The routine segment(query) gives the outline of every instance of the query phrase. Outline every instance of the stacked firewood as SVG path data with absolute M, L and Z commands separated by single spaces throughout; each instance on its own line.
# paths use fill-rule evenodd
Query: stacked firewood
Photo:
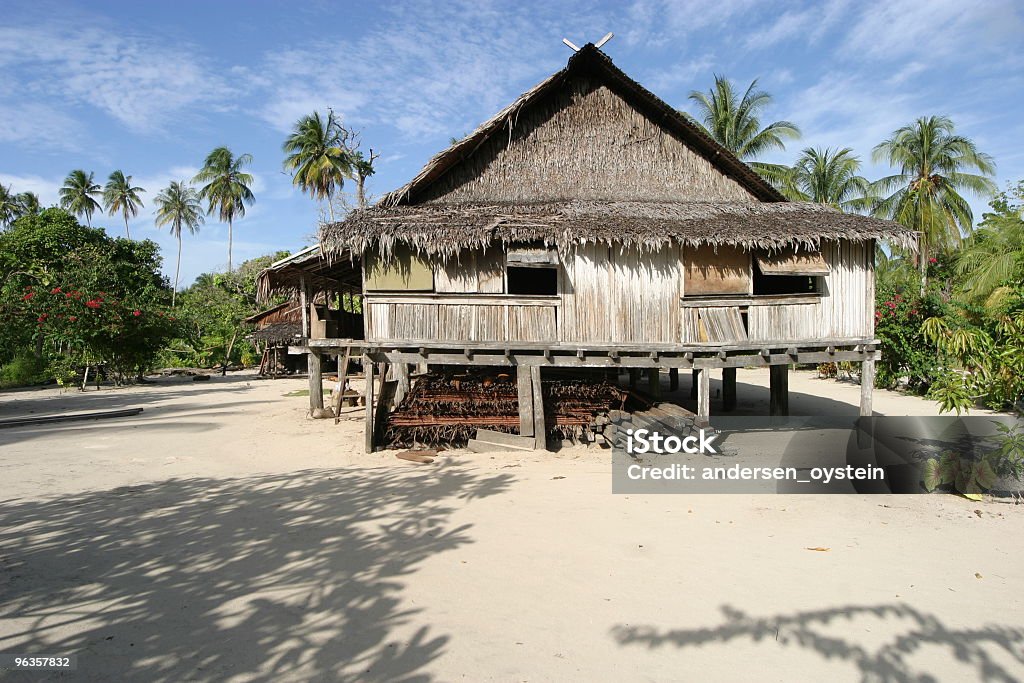
M 519 413 L 517 384 L 514 373 L 480 372 L 460 374 L 448 372 L 427 374 L 418 378 L 401 403 L 388 417 L 385 438 L 392 447 L 408 447 L 417 444 L 463 446 L 482 428 L 514 434 L 519 434 Z M 549 437 L 578 439 L 590 429 L 596 418 L 623 407 L 627 394 L 614 384 L 599 380 L 577 379 L 543 380 L 542 386 L 545 420 Z

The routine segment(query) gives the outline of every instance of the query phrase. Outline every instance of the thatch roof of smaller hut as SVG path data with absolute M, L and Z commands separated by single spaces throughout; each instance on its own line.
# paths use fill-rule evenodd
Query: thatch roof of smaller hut
M 289 342 L 302 337 L 301 328 L 301 323 L 293 322 L 282 322 L 269 325 L 252 333 L 249 337 L 255 340 L 265 341 L 275 344 L 281 344 Z
M 578 244 L 595 243 L 617 244 L 655 250 L 673 242 L 684 245 L 738 245 L 748 249 L 819 248 L 822 241 L 850 240 L 860 242 L 879 239 L 907 248 L 916 245 L 915 233 L 896 223 L 859 215 L 847 214 L 823 204 L 793 202 L 627 202 L 572 201 L 531 204 L 429 204 L 374 207 L 353 212 L 345 221 L 326 225 L 321 230 L 321 247 L 326 254 L 359 254 L 372 247 L 387 257 L 396 243 L 405 243 L 420 253 L 448 258 L 465 249 L 482 248 L 496 241 L 506 243 L 540 242 L 564 252 Z

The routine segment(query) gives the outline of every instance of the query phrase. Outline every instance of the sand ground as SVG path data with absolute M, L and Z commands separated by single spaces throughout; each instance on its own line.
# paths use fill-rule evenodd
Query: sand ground
M 80 394 L 45 391 L 0 393 L 0 418 L 139 405 L 146 411 L 136 418 L 0 430 L 0 653 L 77 654 L 79 668 L 68 679 L 98 681 L 569 681 L 795 681 L 1008 681 L 1024 679 L 1023 508 L 1004 501 L 973 502 L 950 496 L 611 495 L 608 452 L 593 447 L 527 454 L 450 452 L 431 465 L 406 464 L 389 452 L 363 454 L 361 410 L 352 410 L 341 424 L 304 418 L 308 398 L 283 396 L 306 386 L 303 379 L 263 380 L 240 373 L 201 384 L 166 378 L 153 385 Z M 802 415 L 856 411 L 860 388 L 796 372 L 791 380 L 791 411 Z M 934 403 L 878 391 L 876 411 L 896 415 L 935 414 Z M 740 371 L 740 410 L 763 410 L 767 372 Z

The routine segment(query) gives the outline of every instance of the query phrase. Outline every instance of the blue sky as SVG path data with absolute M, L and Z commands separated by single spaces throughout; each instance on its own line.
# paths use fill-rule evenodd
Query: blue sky
M 133 236 L 154 239 L 164 247 L 166 272 L 173 272 L 173 241 L 152 226 L 152 197 L 171 180 L 191 178 L 209 149 L 222 144 L 254 156 L 256 203 L 235 227 L 235 261 L 310 243 L 320 212 L 316 203 L 294 189 L 281 167 L 281 142 L 298 116 L 331 107 L 362 134 L 363 147 L 382 154 L 369 190 L 377 196 L 404 183 L 453 136 L 463 135 L 538 81 L 562 67 L 570 54 L 561 37 L 583 44 L 615 31 L 605 50 L 617 65 L 671 104 L 687 109 L 691 89 L 706 89 L 717 72 L 744 84 L 755 78 L 776 97 L 767 118 L 794 120 L 804 131 L 803 139 L 765 160 L 790 162 L 804 146 L 850 146 L 865 160 L 864 174 L 874 179 L 888 170 L 870 163 L 870 148 L 894 129 L 922 115 L 945 114 L 997 160 L 999 186 L 1024 177 L 1024 3 L 1013 0 L 984 0 L 769 2 L 762 0 L 579 2 L 268 2 L 8 2 L 0 30 L 0 183 L 39 193 L 45 203 L 54 203 L 63 177 L 74 167 L 94 171 L 101 183 L 113 169 L 121 169 L 147 190 L 143 212 L 133 223 Z M 211 218 L 198 235 L 186 241 L 182 267 L 183 284 L 200 273 L 226 267 L 226 228 Z M 124 233 L 118 217 L 96 221 L 117 236 Z M 978 217 L 985 201 L 972 201 Z

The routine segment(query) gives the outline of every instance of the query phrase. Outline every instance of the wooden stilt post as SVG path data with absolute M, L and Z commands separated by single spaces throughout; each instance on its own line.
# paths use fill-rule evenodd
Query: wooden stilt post
M 788 378 L 789 364 L 784 365 L 770 365 L 770 399 L 769 412 L 771 416 L 789 416 L 788 389 Z
M 533 399 L 533 414 L 534 426 L 535 448 L 542 450 L 547 449 L 547 433 L 545 420 L 541 374 L 541 368 L 538 366 L 531 366 L 530 371 Z
M 409 366 L 404 363 L 399 363 L 394 366 L 393 371 L 397 384 L 395 397 L 394 401 L 396 405 L 400 404 L 410 389 Z
M 698 390 L 697 411 L 697 420 L 700 425 L 705 425 L 709 422 L 710 406 L 710 371 L 706 368 L 695 371 L 697 378 L 696 385 Z
M 365 396 L 365 452 L 372 453 L 375 445 L 374 440 L 374 391 L 373 387 L 374 381 L 374 365 L 368 356 L 364 355 L 362 360 L 365 382 L 365 388 L 364 392 Z
M 629 368 L 629 385 L 631 389 L 636 389 L 638 384 L 639 378 L 640 370 L 637 368 Z
M 374 420 L 374 443 L 378 445 L 382 443 L 388 415 L 393 404 L 395 394 L 397 386 L 397 381 L 387 379 L 389 368 L 389 363 L 385 362 L 381 364 L 380 375 L 379 392 Z
M 301 335 L 303 339 L 308 339 L 310 336 L 309 307 L 307 302 L 308 294 L 304 276 L 300 276 L 299 289 L 301 313 L 302 313 L 302 333 Z
M 351 347 L 345 347 L 344 353 L 339 357 L 338 364 L 338 384 L 339 388 L 333 404 L 335 416 L 335 424 L 338 424 L 340 420 L 340 411 L 343 404 L 346 390 L 348 368 L 350 357 Z
M 521 365 L 517 367 L 517 378 L 518 402 L 520 425 L 520 436 L 530 437 L 534 435 L 533 404 L 533 398 L 531 374 L 530 367 Z
M 698 397 L 698 382 L 700 370 L 694 369 L 692 372 L 692 378 L 690 392 L 690 398 L 696 400 Z
M 735 409 L 737 404 L 736 381 L 737 369 L 733 367 L 731 368 L 723 368 L 723 411 L 731 411 Z
M 322 382 L 321 359 L 320 353 L 311 349 L 308 354 L 308 370 L 310 401 L 310 413 L 312 414 L 314 410 L 323 409 L 324 405 L 323 400 L 323 387 Z
M 670 368 L 669 373 L 669 378 L 670 384 L 669 388 L 670 392 L 674 392 L 678 390 L 679 386 L 679 372 L 678 368 Z
M 655 367 L 656 368 L 649 368 L 647 372 L 648 386 L 648 391 L 653 398 L 660 398 L 661 394 L 660 369 Z
M 862 361 L 861 376 L 860 411 L 860 416 L 871 416 L 873 412 L 872 402 L 873 398 L 873 388 L 875 373 L 875 360 L 871 358 Z

